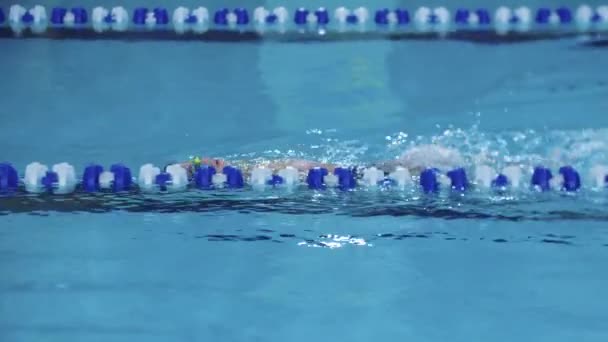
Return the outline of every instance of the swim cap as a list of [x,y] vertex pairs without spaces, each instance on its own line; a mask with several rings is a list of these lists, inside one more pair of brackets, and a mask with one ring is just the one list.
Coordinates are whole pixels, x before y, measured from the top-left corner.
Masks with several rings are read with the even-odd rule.
[[195,168],[199,168],[201,164],[201,159],[197,156],[192,159],[192,164]]

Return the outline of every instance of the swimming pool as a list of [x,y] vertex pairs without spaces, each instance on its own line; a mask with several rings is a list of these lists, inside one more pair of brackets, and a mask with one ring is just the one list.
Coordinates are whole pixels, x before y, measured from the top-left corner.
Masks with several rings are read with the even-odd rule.
[[[522,193],[507,199],[485,191],[466,194],[464,198],[429,200],[412,193],[372,191],[230,192],[189,196],[161,195],[143,202],[109,205],[123,210],[86,209],[86,198],[23,196],[19,202],[0,201],[0,336],[2,341],[191,341],[195,340],[236,341],[380,340],[453,341],[490,340],[604,341],[608,337],[605,290],[608,280],[604,268],[608,255],[606,192],[587,190],[575,195]],[[530,166],[541,163],[554,168],[568,163],[579,169],[588,189],[590,168],[608,162],[605,150],[608,139],[606,49],[586,46],[577,39],[553,40],[497,45],[452,41],[367,41],[316,43],[210,43],[169,41],[153,42],[3,39],[0,68],[2,101],[0,133],[1,159],[12,162],[21,172],[32,160],[50,164],[67,161],[81,171],[90,161],[106,165],[122,161],[134,169],[150,161],[159,165],[197,154],[248,159],[288,156],[365,163],[394,157],[410,147],[433,142],[457,148],[466,157],[469,170],[483,163],[501,168],[506,159]],[[207,8],[242,5],[234,1],[208,1]],[[423,4],[383,1],[372,5],[414,7]],[[338,1],[313,2],[306,6],[338,7]],[[59,4],[93,6],[90,2],[65,1]],[[266,1],[265,6],[301,4]],[[157,0],[153,5],[175,6]]]

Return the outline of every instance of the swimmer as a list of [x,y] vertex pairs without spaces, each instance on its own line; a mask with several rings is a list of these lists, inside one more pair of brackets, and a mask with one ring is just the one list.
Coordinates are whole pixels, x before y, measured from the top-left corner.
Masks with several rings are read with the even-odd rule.
[[[413,174],[418,174],[423,170],[430,167],[445,171],[464,165],[464,160],[457,150],[436,145],[422,145],[410,149],[394,160],[383,161],[362,167],[358,166],[356,168],[361,169],[367,167],[375,167],[387,174],[394,171],[398,167],[403,167],[409,170]],[[275,172],[286,167],[292,167],[296,169],[300,172],[306,172],[311,169],[317,167],[325,168],[331,173],[340,165],[315,161],[300,159],[284,159],[262,162],[253,164],[245,161],[226,161],[222,159],[193,157],[190,161],[180,163],[188,172],[190,178],[196,169],[201,166],[211,166],[220,171],[224,166],[229,165],[240,168],[244,175],[249,175],[254,167],[267,167]]]

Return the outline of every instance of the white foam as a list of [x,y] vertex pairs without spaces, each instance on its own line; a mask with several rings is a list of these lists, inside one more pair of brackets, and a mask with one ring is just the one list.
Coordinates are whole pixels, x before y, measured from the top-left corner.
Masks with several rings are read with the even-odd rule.
[[63,194],[73,192],[78,182],[76,176],[75,170],[73,166],[65,162],[63,163],[56,164],[52,166],[52,171],[56,173],[58,177],[57,187],[54,192],[58,194]]
[[404,168],[405,167],[398,166],[394,171],[390,173],[389,178],[395,181],[399,187],[404,187],[410,185],[412,182],[412,178],[410,173],[408,169]]
[[384,180],[384,172],[380,170],[379,170],[375,167],[369,167],[371,168],[366,168],[363,173],[363,182],[368,186],[373,186],[371,187],[378,185],[378,183]]
[[25,170],[25,174],[23,180],[25,187],[27,192],[37,193],[43,191],[41,181],[44,176],[48,170],[48,166],[38,163],[40,162],[34,162],[27,165]]
[[522,176],[522,172],[520,167],[518,166],[508,166],[503,169],[502,174],[506,176],[510,183],[512,187],[519,187],[521,183]]
[[590,172],[590,176],[594,181],[594,186],[598,188],[602,188],[606,187],[605,177],[608,175],[608,166],[604,165],[596,165],[591,168]]
[[491,167],[487,165],[480,165],[475,167],[475,183],[480,186],[487,188],[490,188],[493,180],[495,179],[497,175],[495,170]]
[[402,155],[400,159],[403,165],[410,170],[414,169],[437,168],[441,170],[449,170],[464,164],[464,161],[459,151],[437,145],[419,145],[408,150]]

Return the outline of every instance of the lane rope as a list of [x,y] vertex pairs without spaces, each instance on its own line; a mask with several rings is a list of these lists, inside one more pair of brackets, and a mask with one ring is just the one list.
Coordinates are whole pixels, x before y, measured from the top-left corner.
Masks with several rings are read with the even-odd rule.
[[137,7],[130,10],[121,5],[109,8],[99,6],[91,9],[83,7],[55,7],[49,8],[39,5],[27,8],[17,4],[8,8],[8,16],[0,7],[0,25],[6,25],[18,36],[26,30],[41,35],[56,29],[83,30],[92,30],[100,34],[110,31],[122,32],[161,31],[171,31],[178,35],[190,32],[202,34],[210,30],[221,30],[258,33],[271,32],[285,33],[294,32],[308,32],[323,35],[329,32],[366,32],[395,33],[404,32],[425,33],[432,32],[443,34],[462,31],[493,31],[498,34],[506,34],[510,32],[531,33],[539,31],[584,33],[608,31],[608,4],[595,7],[581,5],[573,9],[566,7],[546,7],[532,8],[525,6],[513,8],[501,6],[493,10],[485,8],[457,8],[452,11],[445,7],[430,7],[424,6],[413,9],[399,8],[395,9],[383,8],[373,11],[365,7],[351,8],[339,7],[331,11],[323,7],[315,9],[301,8],[290,10],[282,6],[270,9],[259,7],[252,9],[241,7],[232,9],[224,8],[213,10],[201,7],[191,9],[181,6],[173,9]]
[[[473,171],[473,179],[470,179],[464,167],[458,167],[447,171],[434,168],[422,169],[419,174],[413,176],[407,168],[398,166],[388,173],[375,167],[362,168],[347,166],[341,166],[331,170],[321,167],[315,167],[303,172],[291,166],[276,170],[260,166],[246,172],[235,166],[226,166],[221,169],[206,165],[196,165],[186,168],[180,164],[167,165],[164,170],[151,164],[141,165],[137,178],[125,164],[113,164],[106,171],[101,164],[92,164],[87,166],[79,178],[74,167],[67,163],[54,164],[51,168],[38,162],[27,165],[23,178],[11,163],[0,163],[0,193],[9,195],[21,192],[65,194],[76,192],[113,192],[117,193],[134,191],[145,192],[203,190],[211,190],[224,188],[239,189],[246,187],[257,189],[273,187],[287,187],[291,188],[304,186],[310,189],[321,190],[332,188],[348,191],[362,187],[371,188],[411,189],[415,188],[422,193],[431,194],[445,191],[465,192],[475,188],[485,188],[497,191],[505,191],[524,187],[524,172],[520,166],[508,166],[499,171],[487,165],[477,165]],[[581,190],[582,185],[580,173],[571,166],[565,165],[555,172],[545,166],[535,166],[527,186],[538,192],[556,191],[576,192]],[[608,166],[599,165],[592,168],[589,173],[593,188],[605,188],[608,184]]]

